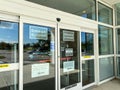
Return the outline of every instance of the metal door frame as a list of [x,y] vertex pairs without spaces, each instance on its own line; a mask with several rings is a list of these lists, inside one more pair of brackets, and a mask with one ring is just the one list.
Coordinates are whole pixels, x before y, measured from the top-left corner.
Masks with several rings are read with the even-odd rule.
[[[97,85],[97,82],[98,82],[98,76],[99,76],[99,73],[98,73],[99,71],[98,71],[99,66],[98,65],[99,65],[98,58],[97,56],[98,56],[98,48],[97,47],[98,47],[97,40],[99,39],[97,38],[97,30],[94,30],[95,29],[83,28],[81,29],[81,32],[87,32],[87,33],[92,33],[94,37],[93,38],[94,38],[94,55],[91,56],[91,57],[85,58],[82,56],[82,54],[80,55],[81,56],[81,66],[82,66],[82,61],[84,61],[84,60],[94,59],[94,79],[95,81],[93,83],[90,83],[91,84],[85,85],[85,86],[82,86],[82,89],[85,89],[94,85]],[[82,75],[81,75],[81,80],[82,80]],[[82,36],[80,35],[80,36]],[[80,33],[81,34],[81,33]],[[81,45],[81,44],[80,44]],[[81,47],[82,48],[82,47]],[[82,49],[81,49],[82,50]],[[82,52],[81,53],[82,53]],[[81,71],[82,72],[82,71]]]
[[[75,25],[69,25],[69,24],[59,23],[57,25],[58,26],[58,71],[59,73],[58,73],[58,86],[59,87],[58,90],[78,90],[79,89],[79,90],[82,90],[82,83],[81,83],[81,80],[80,81],[79,83],[77,83],[77,85],[74,86],[74,85],[72,86],[71,84],[69,89],[69,85],[68,88],[66,87],[65,88],[62,88],[60,87],[61,82],[60,82],[60,29],[67,29],[72,31],[74,30],[74,31],[77,31],[80,32],[80,27],[79,26],[75,26]],[[80,64],[80,75],[81,75],[81,64]],[[80,60],[80,63],[81,63],[81,60]],[[79,34],[79,35],[81,35]],[[79,44],[80,45],[80,44]],[[80,54],[79,54],[80,55]],[[80,58],[79,58],[80,59]],[[81,78],[80,79],[81,79]]]

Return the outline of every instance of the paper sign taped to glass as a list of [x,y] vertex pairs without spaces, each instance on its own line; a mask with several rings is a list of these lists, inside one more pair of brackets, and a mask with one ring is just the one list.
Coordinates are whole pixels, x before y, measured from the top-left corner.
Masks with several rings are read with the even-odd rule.
[[65,51],[65,56],[73,56],[73,48],[66,48]]
[[44,40],[48,40],[48,28],[47,27],[33,26],[29,26],[29,38],[32,39],[37,39]]
[[74,32],[72,31],[63,31],[63,41],[74,41]]
[[63,63],[63,72],[68,72],[76,70],[75,69],[75,61],[67,61]]
[[44,63],[40,64],[33,64],[32,67],[31,71],[32,69],[31,73],[32,71],[31,76],[32,78],[39,77],[47,75],[49,75],[49,63]]

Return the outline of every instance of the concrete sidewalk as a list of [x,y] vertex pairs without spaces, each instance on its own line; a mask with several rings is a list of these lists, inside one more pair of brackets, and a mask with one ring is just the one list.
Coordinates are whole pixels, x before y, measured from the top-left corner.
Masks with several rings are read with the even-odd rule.
[[99,86],[90,87],[90,88],[84,90],[120,90],[120,80],[115,79],[113,80],[112,80],[108,82],[104,83]]

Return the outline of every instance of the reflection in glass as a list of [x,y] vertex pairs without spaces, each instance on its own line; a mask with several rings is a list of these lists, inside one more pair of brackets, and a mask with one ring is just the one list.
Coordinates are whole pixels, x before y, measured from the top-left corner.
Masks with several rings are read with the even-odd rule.
[[84,86],[94,82],[95,81],[94,77],[95,79],[94,72],[94,60],[86,60],[82,61],[82,85]]
[[99,68],[100,70],[99,69],[100,77],[100,81],[107,79],[114,76],[114,61],[113,57],[110,57],[106,58],[100,58],[99,61]]
[[116,31],[116,46],[117,48],[116,47],[117,53],[118,54],[120,54],[120,30],[119,27]]
[[100,55],[104,55],[113,54],[113,31],[112,30],[114,29],[111,28],[99,25],[99,53]]
[[96,20],[96,8],[95,10],[96,6],[96,0],[49,0],[45,1],[41,0],[26,0],[28,1],[43,5],[49,7],[59,10],[73,14],[84,17],[84,18],[88,18],[94,20]]
[[71,85],[74,84],[78,83],[80,80],[80,71],[79,66],[80,68],[79,55],[79,41],[78,43],[79,39],[78,41],[79,36],[79,32],[75,31],[71,31],[64,29],[60,29],[60,71],[61,79],[60,77],[61,81],[61,88],[63,88]]
[[98,3],[98,21],[101,22],[112,25],[113,23],[113,13],[112,9],[100,3]]
[[82,56],[89,55],[94,55],[94,38],[93,40],[94,37],[92,33],[81,32],[81,42],[82,48],[81,46],[82,50]]
[[0,21],[0,64],[5,63],[14,63],[18,62],[18,23],[4,21]]
[[24,90],[55,90],[55,70],[54,53],[55,49],[54,51],[55,42],[54,38],[55,32],[55,28],[48,27],[35,25],[28,24],[24,24],[24,66],[23,70],[24,70],[23,74],[24,82]]
[[8,71],[6,72],[0,72],[0,90],[18,90],[18,71]]
[[116,3],[118,4],[115,4],[115,10],[116,16],[115,14],[116,18],[116,25],[120,25],[120,3]]
[[117,76],[120,77],[120,57],[118,57],[117,60]]

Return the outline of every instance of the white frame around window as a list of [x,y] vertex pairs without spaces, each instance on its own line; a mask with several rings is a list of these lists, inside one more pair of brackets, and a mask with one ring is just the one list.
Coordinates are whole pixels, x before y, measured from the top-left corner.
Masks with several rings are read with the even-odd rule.
[[[9,15],[10,14],[0,13],[0,20],[2,20],[2,21],[6,21],[6,22],[15,22],[19,24],[19,16]],[[4,71],[13,71],[13,70],[19,70],[19,62],[20,60],[18,60],[18,62],[17,63],[7,63],[7,64],[6,63],[3,63],[3,65],[7,65],[7,67],[4,68],[0,68],[0,72],[4,72]],[[19,28],[18,28],[18,33],[19,33]],[[19,37],[18,37],[18,41],[19,41]],[[19,58],[18,59],[19,59]],[[2,64],[1,65],[2,65]]]
[[19,16],[12,15],[8,13],[6,13],[0,12],[0,20],[2,20],[14,22],[19,22]]
[[8,67],[0,68],[0,72],[4,72],[17,70],[19,69],[19,63],[9,63],[7,64],[0,64],[1,65],[5,66],[4,65]]
[[[113,61],[115,63],[116,60],[114,60],[115,58],[114,58],[114,54],[111,55],[101,55],[101,56],[99,56],[99,61],[101,58],[109,58],[109,57],[113,57]],[[101,81],[100,81],[100,77],[99,77],[99,82],[98,85],[102,84],[115,78],[115,76],[106,79]],[[115,70],[114,73],[116,73],[115,71],[117,71],[114,69]],[[113,66],[116,67],[116,65]],[[100,76],[100,75],[99,75]]]
[[[36,25],[40,25],[47,26],[55,28],[55,37],[57,37],[57,29],[56,25],[57,27],[56,22],[51,22],[49,21],[36,18],[32,18],[31,16],[31,18],[23,16],[21,16],[20,19],[20,25],[21,23],[20,28],[20,46],[21,44],[20,48],[22,48],[20,51],[20,54],[18,55],[21,55],[20,61],[21,59],[20,64],[20,72],[19,76],[20,74],[19,79],[19,84],[20,82],[19,90],[23,90],[23,29],[23,25],[26,23]],[[57,72],[57,64],[55,64],[55,90],[59,90],[57,88],[57,84],[58,80],[56,79],[58,78],[57,75],[58,77]],[[56,43],[55,48],[55,63],[57,63],[57,38],[55,38],[55,45]]]
[[[78,31],[80,33],[81,28],[79,26],[74,26],[74,25],[64,24],[64,23],[58,23],[58,25],[59,27],[58,27],[58,47],[60,47],[60,29],[67,29],[67,30]],[[58,56],[59,58],[58,58],[58,68],[59,70],[58,71],[59,71],[59,89],[58,90],[67,90],[65,88],[63,88],[62,89],[60,87],[61,82],[60,82],[60,48],[58,48]],[[68,89],[68,90],[78,90],[79,89],[82,90],[82,83],[81,82],[82,82],[82,80],[80,80],[80,82],[79,83],[77,83],[77,86]],[[80,77],[82,74],[81,74],[82,69],[81,68],[83,67],[81,66],[81,59],[80,59]],[[80,34],[79,34],[80,35]],[[81,78],[80,78],[81,79]]]
[[[19,58],[18,62],[14,63],[6,63],[0,64],[0,65],[4,67],[5,68],[0,68],[0,73],[4,72],[15,71],[14,76],[15,74],[15,82],[17,83],[16,77],[18,76],[19,78],[19,74],[16,73],[17,70],[19,73],[20,69],[19,71],[20,67],[19,68],[20,64],[19,61],[20,63],[20,55],[19,57],[18,60]],[[19,16],[13,15],[11,15],[7,13],[0,12],[0,20],[8,22],[13,22],[18,23],[19,27],[20,26],[19,21]],[[18,36],[18,44],[20,45],[19,41],[20,39],[18,34]],[[20,28],[18,28],[18,33],[19,35]],[[17,88],[16,85],[15,88]],[[19,51],[20,53],[20,48]],[[19,85],[18,84],[18,86],[19,86]]]

